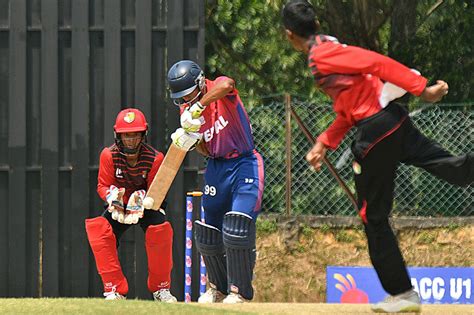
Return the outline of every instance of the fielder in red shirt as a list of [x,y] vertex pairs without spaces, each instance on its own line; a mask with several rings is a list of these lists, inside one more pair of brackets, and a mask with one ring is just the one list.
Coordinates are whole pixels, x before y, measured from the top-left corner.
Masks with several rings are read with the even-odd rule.
[[376,304],[371,308],[377,312],[420,311],[420,300],[417,293],[413,290],[409,276],[395,236],[389,224],[388,217],[392,208],[394,184],[397,166],[401,163],[421,167],[432,174],[455,185],[466,186],[474,182],[474,153],[457,156],[453,156],[434,141],[425,137],[412,123],[406,110],[393,101],[408,91],[428,102],[437,102],[448,93],[448,84],[440,80],[432,86],[427,86],[427,79],[394,60],[374,52],[357,47],[341,44],[334,37],[318,34],[319,24],[316,19],[314,8],[306,0],[292,0],[285,5],[282,16],[287,38],[295,49],[308,55],[308,63],[314,76],[316,86],[331,97],[336,118],[329,128],[318,137],[316,143],[306,156],[307,160],[315,170],[320,170],[327,149],[336,149],[348,130],[355,126],[357,128],[352,148],[354,159],[353,167],[360,214],[363,221],[368,242],[370,258],[383,287],[391,295],[384,301]]
[[164,155],[146,143],[146,137],[148,126],[144,114],[137,109],[130,108],[123,110],[118,114],[114,128],[115,143],[101,152],[98,179],[97,191],[100,197],[106,204],[102,216],[86,220],[86,230],[89,242],[95,258],[98,272],[102,279],[104,287],[104,296],[109,300],[124,299],[128,291],[128,284],[121,267],[117,253],[120,238],[125,231],[133,225],[139,224],[145,233],[145,245],[148,261],[148,288],[155,300],[165,302],[176,302],[176,298],[170,293],[170,277],[172,266],[172,245],[173,231],[170,223],[166,221],[163,204],[160,211],[148,210],[143,208],[143,198],[163,160]]

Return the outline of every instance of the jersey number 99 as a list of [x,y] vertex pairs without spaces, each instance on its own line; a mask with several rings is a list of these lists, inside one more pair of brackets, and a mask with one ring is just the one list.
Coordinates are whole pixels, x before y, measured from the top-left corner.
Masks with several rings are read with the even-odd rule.
[[204,194],[212,196],[215,196],[216,194],[216,187],[214,186],[205,185],[204,190]]

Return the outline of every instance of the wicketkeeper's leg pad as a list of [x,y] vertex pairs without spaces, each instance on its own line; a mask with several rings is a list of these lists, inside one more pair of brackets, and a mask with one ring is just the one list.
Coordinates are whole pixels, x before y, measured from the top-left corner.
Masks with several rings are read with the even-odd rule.
[[256,260],[256,230],[255,221],[248,215],[234,211],[230,211],[224,216],[223,223],[223,240],[226,251],[228,271],[228,280],[230,292],[238,293],[247,299],[251,300],[254,294],[252,285],[253,271]]
[[172,253],[173,231],[170,222],[166,222],[158,225],[151,225],[146,229],[145,236],[145,244],[148,261],[148,280],[147,282],[149,291],[154,292],[161,289],[170,288],[171,272],[173,266]]
[[109,292],[114,291],[122,295],[126,295],[128,292],[128,284],[121,267],[118,257],[116,245],[116,239],[111,226],[105,217],[100,216],[92,219],[86,219],[85,224],[87,236],[96,261],[97,270],[102,279],[104,287],[104,292]]
[[194,221],[194,236],[197,248],[202,256],[207,269],[208,277],[209,282],[216,286],[217,290],[226,295],[228,291],[227,284],[227,270],[225,252],[222,235],[221,231],[217,228],[199,221]]

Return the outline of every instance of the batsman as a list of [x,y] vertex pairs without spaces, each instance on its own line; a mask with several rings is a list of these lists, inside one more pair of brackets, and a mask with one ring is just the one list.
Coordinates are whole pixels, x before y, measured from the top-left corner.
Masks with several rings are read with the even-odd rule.
[[205,179],[203,202],[206,224],[196,220],[194,226],[196,247],[202,255],[208,272],[209,288],[206,293],[200,296],[198,303],[240,303],[250,301],[254,295],[252,284],[253,272],[256,260],[256,229],[255,222],[260,211],[264,186],[264,166],[262,157],[255,149],[251,127],[246,111],[237,91],[234,80],[228,77],[221,76],[213,80],[206,79],[202,70],[194,61],[183,60],[173,64],[168,73],[168,81],[172,99],[180,108],[181,131],[176,132],[172,137],[177,145],[185,140],[187,134],[197,132],[203,135],[195,150],[208,157]]
[[114,128],[115,143],[103,149],[100,158],[97,191],[100,197],[105,203],[105,210],[102,215],[85,221],[87,236],[96,261],[97,270],[102,279],[105,299],[110,300],[124,299],[128,291],[128,284],[123,272],[118,258],[117,249],[121,237],[131,226],[139,224],[145,234],[145,245],[148,262],[148,278],[147,285],[155,300],[169,303],[178,301],[170,292],[170,275],[172,268],[172,247],[173,231],[170,223],[165,220],[165,201],[161,206],[160,211],[156,211],[144,209],[143,200],[147,189],[150,185],[163,160],[163,154],[146,143],[146,139],[148,127],[145,116],[140,110],[131,108],[123,110],[118,114]]

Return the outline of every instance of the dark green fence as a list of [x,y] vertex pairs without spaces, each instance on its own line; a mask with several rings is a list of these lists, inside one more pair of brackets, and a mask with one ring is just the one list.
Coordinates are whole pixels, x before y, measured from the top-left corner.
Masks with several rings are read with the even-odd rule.
[[[265,157],[266,167],[266,187],[263,204],[264,211],[293,214],[330,215],[352,215],[356,214],[346,195],[326,168],[321,173],[315,173],[310,170],[304,156],[311,146],[294,121],[291,122],[290,137],[287,131],[285,104],[282,96],[280,101],[255,106],[249,111],[257,146]],[[423,170],[401,164],[396,181],[394,208],[393,214],[397,216],[474,216],[474,187],[458,188],[438,179]],[[418,105],[410,115],[413,121],[425,135],[436,140],[455,155],[474,151],[474,104],[445,104],[433,105]],[[330,104],[315,104],[293,98],[290,103],[315,136],[324,130],[335,117]],[[328,157],[352,191],[355,191],[352,176],[352,155],[349,148],[352,140],[352,130],[346,137],[337,150],[328,152]],[[291,173],[287,173],[287,168],[291,166]]]

